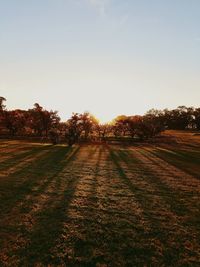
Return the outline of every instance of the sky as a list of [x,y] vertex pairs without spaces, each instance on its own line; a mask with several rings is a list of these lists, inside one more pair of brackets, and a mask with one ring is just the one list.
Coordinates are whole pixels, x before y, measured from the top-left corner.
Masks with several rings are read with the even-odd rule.
[[175,108],[180,105],[200,107],[200,0],[28,0],[0,0],[0,95],[7,99],[6,103],[7,109],[29,109],[37,102],[46,109],[58,110],[63,121],[70,117],[73,112],[90,112],[103,122],[109,121],[118,115],[143,114],[151,108],[161,109],[168,108]]

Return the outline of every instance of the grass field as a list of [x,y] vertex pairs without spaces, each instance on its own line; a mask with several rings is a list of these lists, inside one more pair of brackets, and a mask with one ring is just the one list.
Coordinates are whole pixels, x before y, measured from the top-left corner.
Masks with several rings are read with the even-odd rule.
[[114,266],[200,266],[200,136],[195,136],[191,133],[175,132],[168,132],[164,135],[172,141],[163,143],[129,146],[103,144],[99,145],[77,145],[71,148],[64,145],[53,146],[48,144],[42,144],[19,141],[0,141],[0,266],[95,266],[99,267]]

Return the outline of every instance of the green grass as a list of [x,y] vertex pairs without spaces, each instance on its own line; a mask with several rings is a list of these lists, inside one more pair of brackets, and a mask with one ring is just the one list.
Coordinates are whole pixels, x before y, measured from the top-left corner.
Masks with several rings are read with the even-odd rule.
[[154,150],[155,155],[159,156],[159,157],[173,165],[189,173],[190,174],[195,176],[200,179],[200,151],[186,150],[184,150],[176,148],[174,150],[172,147],[170,151],[158,149],[155,152]]
[[[182,148],[169,148],[165,150],[160,147],[97,145],[84,145],[71,147],[34,144],[23,142],[15,143],[7,141],[0,148],[0,156],[10,155],[1,162],[0,193],[0,266],[128,266],[199,266],[200,252],[200,223],[199,216],[200,206],[199,202],[200,186],[196,171],[199,167],[199,151]],[[6,152],[10,150],[12,154]]]
[[[192,214],[191,208],[196,204],[198,211],[200,207],[198,203],[192,203],[190,196],[191,194],[187,195],[185,192],[175,191],[170,188],[152,172],[148,171],[148,166],[144,165],[138,159],[131,157],[130,151],[118,150],[110,150],[111,157],[114,162],[121,177],[132,192],[141,206],[145,217],[149,222],[153,230],[149,234],[145,235],[145,231],[140,238],[142,240],[147,240],[144,242],[149,242],[149,237],[155,237],[164,245],[163,250],[163,258],[160,258],[160,264],[164,264],[166,266],[179,266],[179,255],[186,253],[183,246],[176,250],[176,254],[173,253],[175,249],[174,244],[170,244],[169,236],[176,236],[180,243],[184,243],[187,239],[187,237],[178,233],[173,232],[174,225],[169,221],[170,217],[183,217],[189,214],[194,219],[187,223],[179,221],[181,229],[189,225],[194,227],[196,232],[199,232],[200,228],[200,224],[199,213]],[[156,257],[155,251],[156,253],[155,247],[150,246],[148,250],[143,254],[148,258]],[[127,167],[127,172],[135,173],[138,177],[129,178],[125,171]],[[161,209],[168,213],[169,218],[163,217],[160,212]],[[151,185],[149,192],[147,187],[143,186],[143,181]],[[158,202],[154,202],[155,196],[162,199]],[[126,164],[126,167],[121,167],[122,162]],[[132,253],[135,254],[135,248],[133,248]]]

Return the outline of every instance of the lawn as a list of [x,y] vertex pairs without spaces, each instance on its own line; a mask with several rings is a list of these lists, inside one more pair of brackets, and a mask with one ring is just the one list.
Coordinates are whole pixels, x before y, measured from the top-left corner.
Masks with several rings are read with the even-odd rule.
[[169,132],[165,136],[174,136],[175,143],[142,144],[129,146],[105,144],[95,145],[91,144],[68,147],[64,145],[53,146],[49,144],[32,143],[23,141],[0,141],[0,266],[95,266],[99,267],[122,266],[200,266],[200,136],[195,136],[191,133]]

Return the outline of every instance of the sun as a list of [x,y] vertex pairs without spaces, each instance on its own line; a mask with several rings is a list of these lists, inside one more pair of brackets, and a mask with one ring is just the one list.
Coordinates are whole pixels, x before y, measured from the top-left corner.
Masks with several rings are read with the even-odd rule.
[[104,115],[100,115],[96,116],[95,117],[99,123],[100,124],[107,124],[111,123],[111,122],[114,118],[112,116],[106,115],[102,114]]

